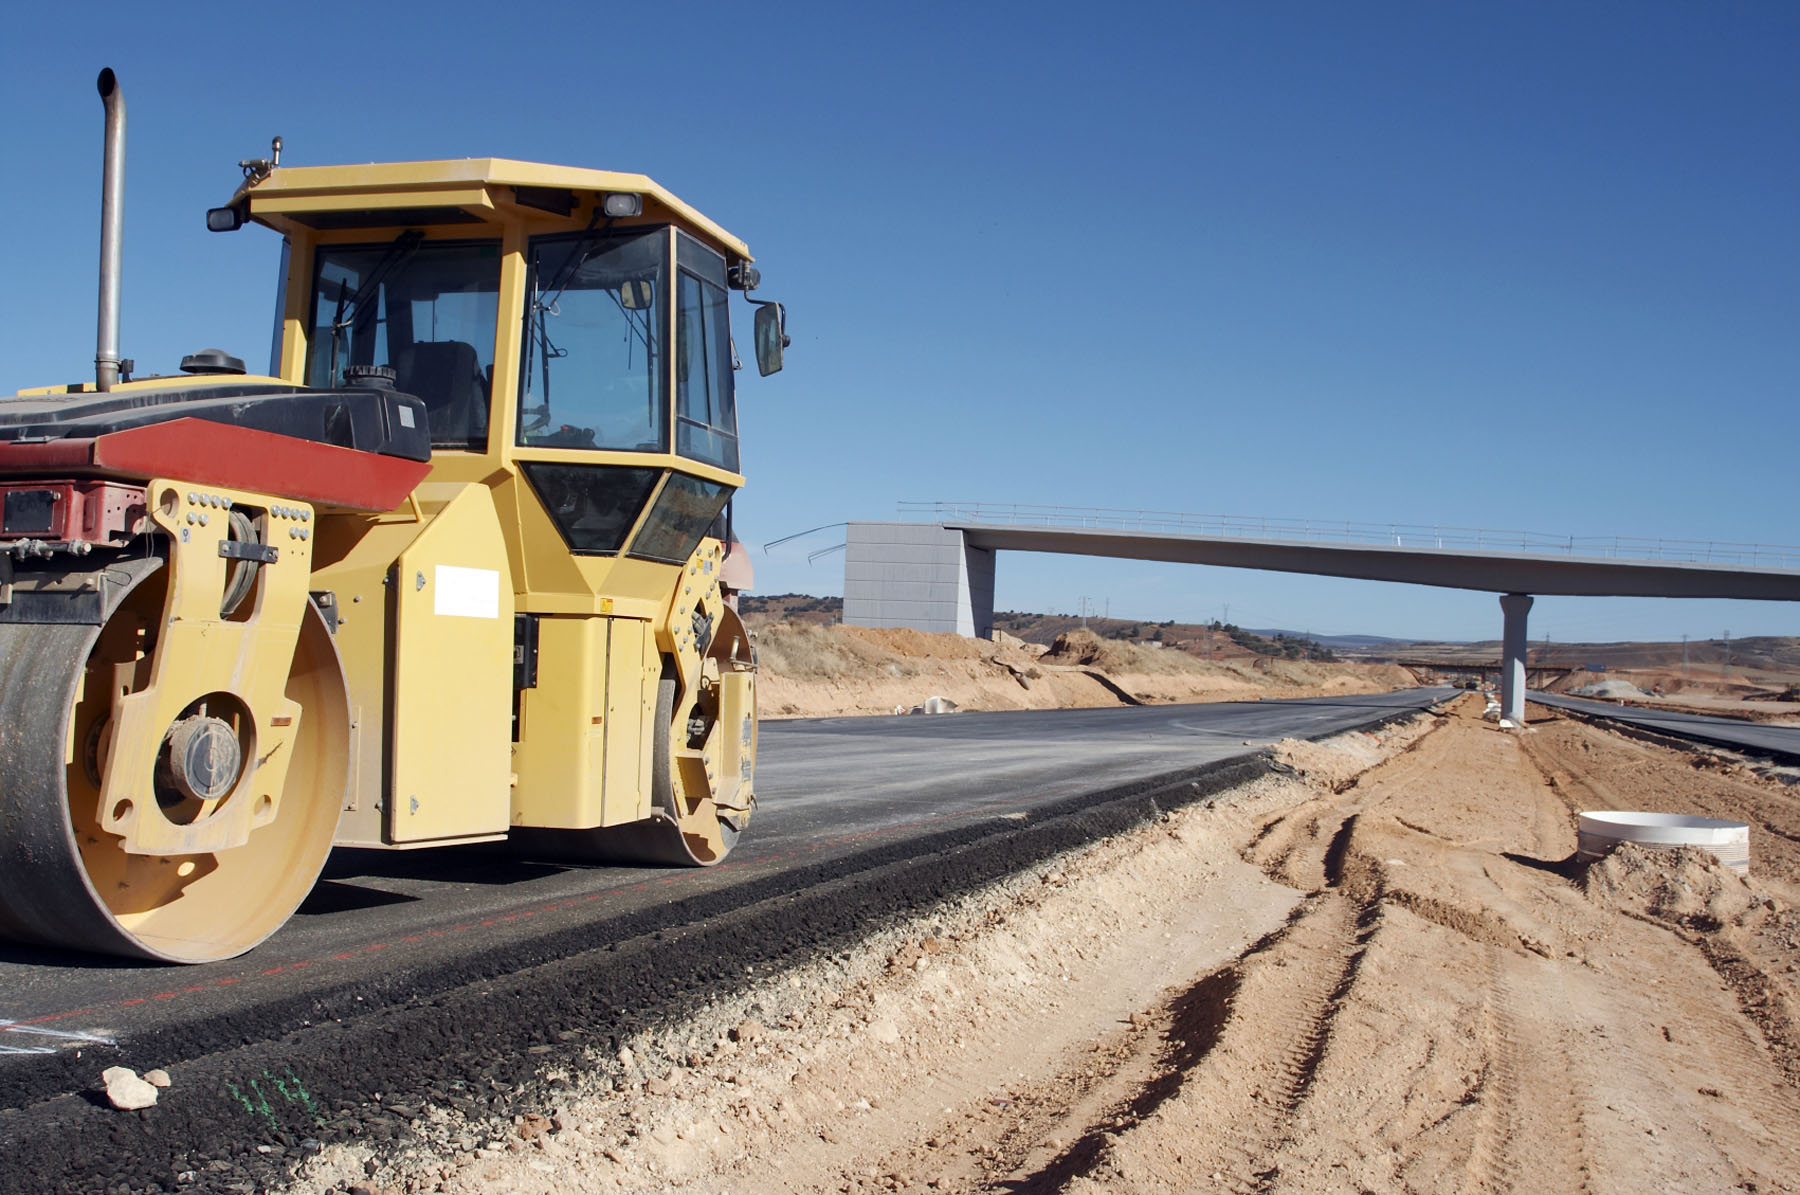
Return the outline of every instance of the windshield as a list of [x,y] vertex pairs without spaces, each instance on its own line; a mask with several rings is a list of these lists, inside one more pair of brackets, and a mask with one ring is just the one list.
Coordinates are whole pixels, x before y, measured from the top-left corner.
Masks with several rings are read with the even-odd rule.
[[517,442],[523,445],[666,452],[668,432],[663,383],[662,344],[667,233],[659,230],[630,237],[596,233],[531,240]]
[[387,366],[395,370],[395,388],[425,401],[433,446],[458,449],[485,449],[498,301],[500,258],[498,242],[425,242],[418,232],[407,232],[385,246],[320,246],[316,258],[312,329],[308,340],[307,385],[322,388],[341,387],[351,366]]

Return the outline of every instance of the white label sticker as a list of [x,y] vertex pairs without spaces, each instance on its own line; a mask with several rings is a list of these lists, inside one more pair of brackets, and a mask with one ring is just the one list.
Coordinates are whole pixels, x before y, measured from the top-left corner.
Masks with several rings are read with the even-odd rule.
[[413,428],[415,424],[413,411],[411,406],[401,405],[396,408],[401,425],[407,428]]
[[494,619],[499,617],[500,573],[496,570],[440,565],[435,567],[434,614],[459,617]]

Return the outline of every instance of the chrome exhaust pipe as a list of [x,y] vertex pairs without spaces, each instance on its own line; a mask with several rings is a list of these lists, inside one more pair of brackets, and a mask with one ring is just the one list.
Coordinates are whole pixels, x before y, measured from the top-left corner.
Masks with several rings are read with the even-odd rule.
[[96,390],[108,391],[119,381],[122,255],[122,215],[125,139],[125,104],[113,70],[105,67],[98,76],[97,89],[105,107],[105,131],[96,367]]

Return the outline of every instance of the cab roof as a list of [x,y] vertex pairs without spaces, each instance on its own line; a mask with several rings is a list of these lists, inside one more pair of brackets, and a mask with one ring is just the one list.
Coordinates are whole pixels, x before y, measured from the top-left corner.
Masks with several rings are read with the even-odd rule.
[[645,216],[683,225],[737,258],[752,260],[745,243],[644,175],[542,164],[495,158],[467,159],[332,166],[278,166],[260,179],[247,180],[232,199],[233,206],[247,200],[249,218],[286,234],[301,227],[313,231],[406,224],[477,224],[522,215],[543,219],[571,216],[584,200],[608,191],[642,195]]

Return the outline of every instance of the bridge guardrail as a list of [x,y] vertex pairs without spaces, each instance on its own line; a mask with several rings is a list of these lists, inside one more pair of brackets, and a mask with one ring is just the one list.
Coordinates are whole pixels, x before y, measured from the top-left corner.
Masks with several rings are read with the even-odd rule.
[[900,521],[960,522],[1053,529],[1096,529],[1317,543],[1340,543],[1420,549],[1463,550],[1568,556],[1572,558],[1641,560],[1800,570],[1800,547],[1666,538],[1558,535],[1538,532],[1436,525],[1318,520],[1007,503],[939,502],[900,502]]

